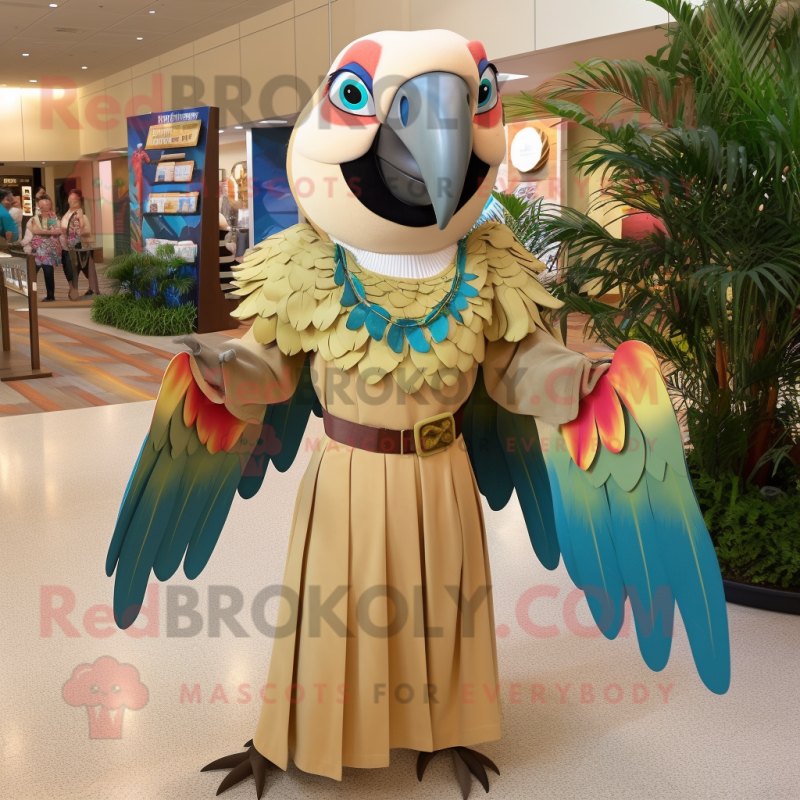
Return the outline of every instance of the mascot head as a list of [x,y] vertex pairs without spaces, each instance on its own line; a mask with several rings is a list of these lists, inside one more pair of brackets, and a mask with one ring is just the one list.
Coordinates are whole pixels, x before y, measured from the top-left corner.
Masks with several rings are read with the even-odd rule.
[[496,70],[488,61],[482,45],[445,30],[429,31],[376,33],[353,42],[338,56],[326,79],[299,118],[289,146],[290,185],[305,216],[321,231],[352,246],[376,252],[416,254],[440,251],[460,240],[476,222],[488,198],[506,149]]

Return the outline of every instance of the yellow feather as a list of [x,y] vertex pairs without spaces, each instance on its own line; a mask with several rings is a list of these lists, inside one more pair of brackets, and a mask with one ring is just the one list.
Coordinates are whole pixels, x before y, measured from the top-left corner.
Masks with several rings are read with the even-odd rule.
[[427,376],[436,372],[443,365],[433,349],[427,353],[420,353],[411,348],[409,352],[412,361],[418,370]]
[[348,370],[355,366],[366,354],[366,347],[362,348],[362,349],[350,351],[340,358],[334,359],[334,363],[336,367],[344,371]]
[[263,344],[270,344],[276,340],[277,318],[273,316],[268,318],[257,317],[253,324],[253,332],[257,342]]
[[305,292],[299,291],[291,295],[287,304],[287,311],[290,322],[296,330],[304,330],[311,324],[314,311],[316,310],[317,305],[313,298]]
[[289,324],[278,321],[276,341],[281,351],[290,357],[302,351],[302,344],[299,333]]
[[424,382],[424,375],[416,368],[409,354],[395,371],[394,376],[395,380],[400,388],[407,394],[413,394],[421,388]]
[[403,355],[394,353],[384,340],[378,341],[371,338],[367,346],[367,351],[373,364],[386,372],[392,372],[403,359]]
[[462,352],[472,353],[477,340],[476,334],[468,328],[464,327],[462,331],[461,337],[458,343],[458,350]]
[[466,353],[460,352],[457,366],[460,371],[465,372],[469,371],[472,367],[475,361],[474,356],[470,353]]
[[498,287],[498,299],[507,317],[507,328],[504,334],[504,338],[509,341],[521,341],[528,333],[529,316],[517,290],[507,286]]
[[373,385],[381,381],[387,372],[372,362],[368,352],[364,356],[358,363],[359,374],[367,385]]
[[324,331],[331,327],[340,315],[342,309],[340,304],[341,294],[341,290],[329,293],[317,306],[312,315],[312,323],[317,330]]
[[448,339],[446,339],[440,343],[432,342],[432,348],[443,365],[448,368],[452,368],[456,366],[458,358],[458,349],[455,343]]

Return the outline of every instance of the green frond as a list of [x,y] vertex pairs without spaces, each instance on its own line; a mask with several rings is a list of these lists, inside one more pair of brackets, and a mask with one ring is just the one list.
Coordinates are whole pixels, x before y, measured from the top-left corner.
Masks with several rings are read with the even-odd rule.
[[[785,457],[787,441],[800,442],[800,224],[800,17],[777,0],[708,0],[700,6],[681,0],[652,0],[676,21],[664,28],[665,44],[644,63],[596,57],[549,81],[532,94],[510,98],[506,114],[511,120],[558,114],[593,133],[574,162],[579,173],[601,178],[603,190],[592,197],[585,214],[574,209],[544,209],[539,218],[539,247],[557,248],[562,266],[555,291],[569,309],[590,315],[589,330],[612,347],[629,338],[643,339],[672,365],[668,384],[684,416],[695,452],[707,474],[735,473],[742,480],[766,480],[773,462]],[[621,217],[625,209],[652,216],[657,223],[643,239],[618,238],[594,218]],[[601,296],[620,295],[619,306],[585,296],[585,288],[591,284]]]

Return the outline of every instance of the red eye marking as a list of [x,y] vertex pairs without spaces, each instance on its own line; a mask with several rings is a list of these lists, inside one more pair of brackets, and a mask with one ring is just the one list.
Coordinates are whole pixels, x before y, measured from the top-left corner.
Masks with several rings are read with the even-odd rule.
[[497,104],[490,111],[474,115],[474,121],[480,128],[491,128],[502,122],[502,105],[498,98]]
[[365,128],[369,126],[378,124],[377,116],[362,116],[353,114],[349,114],[334,106],[332,102],[325,100],[321,107],[321,115],[324,121],[330,124],[354,128]]
[[356,62],[361,66],[374,78],[382,51],[382,46],[378,43],[372,40],[366,39],[355,43],[345,52],[337,65],[337,69],[349,63]]
[[476,40],[468,42],[467,46],[477,65],[479,65],[482,60],[488,61],[484,45],[480,42]]

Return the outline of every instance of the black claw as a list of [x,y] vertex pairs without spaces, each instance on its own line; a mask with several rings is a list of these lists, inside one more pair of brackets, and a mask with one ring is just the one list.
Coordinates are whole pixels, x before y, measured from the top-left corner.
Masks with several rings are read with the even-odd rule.
[[262,796],[266,782],[267,769],[270,762],[253,747],[251,746],[249,750],[249,757],[252,773],[255,779],[257,796],[259,800]]
[[481,784],[485,792],[489,793],[489,780],[484,767],[482,763],[475,758],[472,752],[466,748],[458,747],[456,750],[470,771]]
[[230,755],[223,757],[212,762],[205,766],[200,770],[203,772],[221,769],[229,769],[237,766],[248,758],[248,753],[244,752]]
[[471,776],[475,777],[481,784],[487,794],[490,788],[488,776],[484,767],[487,767],[499,775],[499,770],[492,760],[477,751],[459,746],[431,752],[419,752],[416,769],[418,780],[422,781],[425,770],[433,758],[441,752],[450,751],[459,785],[462,792],[463,800],[467,800],[470,794],[472,782]]
[[252,774],[252,767],[249,758],[246,758],[227,775],[220,784],[216,793],[217,797],[231,787],[244,780]]
[[425,770],[432,759],[434,758],[438,751],[434,751],[432,752],[421,752],[419,753],[416,767],[418,780],[421,782],[423,778]]
[[470,795],[472,782],[470,772],[466,764],[458,752],[455,748],[450,748],[451,755],[456,774],[462,793],[463,800],[468,800]]
[[482,764],[495,772],[499,777],[500,773],[499,769],[493,761],[483,754],[477,751],[465,748],[458,748],[461,750],[466,750]]
[[251,741],[246,745],[248,749],[244,752],[223,757],[203,767],[201,771],[207,771],[230,768],[231,770],[220,783],[216,794],[220,795],[228,789],[244,780],[252,774],[255,779],[257,796],[260,800],[265,789],[267,772],[273,764],[256,750]]

